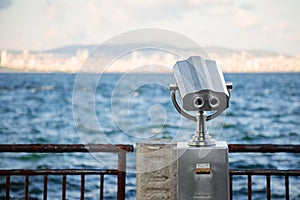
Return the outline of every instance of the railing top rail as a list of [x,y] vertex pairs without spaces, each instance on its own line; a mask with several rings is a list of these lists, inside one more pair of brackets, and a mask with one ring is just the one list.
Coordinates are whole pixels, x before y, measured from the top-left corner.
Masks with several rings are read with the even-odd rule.
[[[118,152],[122,150],[128,152],[133,152],[134,148],[133,145],[115,144],[116,145],[110,144],[0,144],[0,152],[16,152],[39,153],[54,153],[83,152],[81,153],[90,152]],[[229,152],[232,153],[278,153],[282,152],[289,153],[300,153],[300,145],[286,145],[264,144],[228,144]]]
[[108,174],[112,174],[116,175],[118,174],[118,170],[110,169],[41,169],[33,170],[15,169],[11,169],[9,170],[0,170],[0,175],[79,175],[84,174],[88,175]]
[[241,170],[237,169],[230,169],[229,172],[232,175],[281,175],[296,176],[300,176],[300,170],[286,170],[268,169],[245,169]]
[[282,153],[300,153],[300,145],[284,145],[266,144],[229,144],[228,146],[230,154],[231,153]]
[[116,153],[120,151],[131,152],[133,152],[134,148],[133,145],[115,144],[62,144],[0,144],[0,152],[15,152],[36,153],[73,153],[80,152],[84,153],[89,152],[109,152]]

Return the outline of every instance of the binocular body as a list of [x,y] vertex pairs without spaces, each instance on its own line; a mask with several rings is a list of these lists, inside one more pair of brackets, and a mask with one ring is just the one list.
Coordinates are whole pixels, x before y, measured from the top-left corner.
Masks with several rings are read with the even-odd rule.
[[217,64],[214,60],[210,60],[204,59],[198,56],[193,56],[185,60],[176,62],[173,68],[174,78],[179,91],[180,96],[183,109],[187,111],[222,111],[228,108],[230,95],[227,88],[222,71],[220,69]]

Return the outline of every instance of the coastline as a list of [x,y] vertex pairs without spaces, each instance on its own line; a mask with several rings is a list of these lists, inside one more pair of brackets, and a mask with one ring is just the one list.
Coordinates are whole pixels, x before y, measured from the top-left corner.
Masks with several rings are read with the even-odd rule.
[[[64,71],[52,71],[30,70],[20,69],[5,67],[0,66],[0,73],[33,73],[42,74],[53,73],[72,74],[82,73],[84,72],[76,71],[78,72]],[[223,72],[227,74],[263,74],[265,73],[270,74],[274,74],[295,73],[300,73],[300,71],[228,71],[224,70]],[[164,71],[162,72],[156,71],[158,72],[152,71],[148,71],[150,72],[144,71],[136,72],[136,71],[131,74],[155,74],[167,74],[172,72],[168,72]],[[115,71],[111,72],[105,72],[103,73],[110,74],[120,74],[129,73],[131,72],[118,71]],[[89,73],[100,73],[98,72],[86,72]]]

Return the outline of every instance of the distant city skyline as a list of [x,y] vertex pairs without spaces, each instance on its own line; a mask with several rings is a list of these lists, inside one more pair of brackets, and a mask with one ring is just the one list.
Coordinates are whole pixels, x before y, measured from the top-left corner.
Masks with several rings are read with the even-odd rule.
[[38,0],[17,1],[11,0],[0,0],[0,21],[1,25],[0,42],[0,50],[28,50],[43,51],[73,44],[100,44],[114,36],[124,32],[142,28],[158,28],[171,30],[182,34],[197,42],[201,47],[214,46],[240,50],[261,50],[293,55],[300,55],[300,28],[299,24],[300,16],[298,9],[300,5],[300,1],[296,0],[254,0],[250,1],[244,0],[214,0],[162,1],[158,0],[146,1],[131,0],[125,1],[115,1],[77,0],[72,1],[64,0]]
[[[116,73],[137,73],[141,72],[156,73],[162,73],[171,72],[171,69],[175,62],[178,61],[178,57],[174,54],[166,54],[155,50],[153,51],[132,51],[121,57],[119,57],[111,51],[112,55],[100,56],[89,56],[89,48],[76,48],[76,46],[72,48],[67,46],[64,52],[64,48],[52,51],[53,52],[29,52],[27,49],[20,52],[11,52],[4,50],[1,51],[0,56],[0,70],[14,71],[17,70],[21,71],[44,72],[66,72],[75,73],[79,72]],[[232,51],[214,49],[216,50],[209,53],[210,59],[215,59],[224,72],[300,72],[300,56],[287,56],[282,54],[278,54],[262,52]],[[110,64],[105,66],[99,63],[104,63],[108,60]],[[115,46],[116,50],[121,47]],[[192,51],[190,55],[195,55]],[[119,58],[110,60],[112,59],[109,58]]]

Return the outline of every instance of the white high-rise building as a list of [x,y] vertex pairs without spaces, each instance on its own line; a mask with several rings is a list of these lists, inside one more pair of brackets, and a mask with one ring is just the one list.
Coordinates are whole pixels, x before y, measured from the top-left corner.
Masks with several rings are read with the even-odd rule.
[[7,56],[7,51],[3,50],[1,51],[0,60],[0,66],[5,66],[7,63],[7,59],[8,61]]

